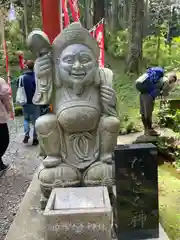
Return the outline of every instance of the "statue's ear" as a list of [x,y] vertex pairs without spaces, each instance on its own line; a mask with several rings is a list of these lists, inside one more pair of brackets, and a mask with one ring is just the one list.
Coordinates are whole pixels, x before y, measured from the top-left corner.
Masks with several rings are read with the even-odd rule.
[[99,71],[99,73],[101,81],[101,85],[106,85],[112,88],[113,82],[113,74],[112,70],[111,70],[107,68],[100,68]]
[[38,57],[42,55],[46,54],[52,51],[51,49],[52,47],[50,41],[48,37],[43,31],[39,30],[33,30],[29,35],[27,39],[27,45],[32,52]]

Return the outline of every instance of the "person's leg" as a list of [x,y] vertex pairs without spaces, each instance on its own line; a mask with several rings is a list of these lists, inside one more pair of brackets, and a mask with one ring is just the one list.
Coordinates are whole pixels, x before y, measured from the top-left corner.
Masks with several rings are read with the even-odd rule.
[[145,109],[144,107],[145,112],[144,110],[145,116],[145,120],[147,127],[148,131],[147,134],[153,136],[157,136],[160,134],[152,128],[152,116],[154,109],[154,104],[155,100],[150,96],[152,95],[146,94],[144,97],[144,105]]
[[3,171],[7,169],[8,167],[8,165],[5,165],[2,160],[2,158],[8,147],[9,143],[9,132],[7,124],[6,123],[4,124],[0,124],[0,171]]
[[26,143],[24,144],[28,143],[29,137],[30,139],[29,133],[30,135],[30,122],[29,109],[29,105],[27,104],[23,106],[24,123],[24,134],[25,134],[24,138],[23,143]]
[[144,129],[144,133],[146,136],[148,129],[147,122],[145,116],[145,106],[144,101],[145,103],[144,98],[145,98],[144,94],[140,94],[140,112],[141,118],[143,125]]
[[41,113],[41,111],[40,106],[32,105],[32,119],[33,129],[34,127],[33,132],[33,145],[38,145],[39,142],[37,137],[37,133],[35,127],[36,120],[40,117]]

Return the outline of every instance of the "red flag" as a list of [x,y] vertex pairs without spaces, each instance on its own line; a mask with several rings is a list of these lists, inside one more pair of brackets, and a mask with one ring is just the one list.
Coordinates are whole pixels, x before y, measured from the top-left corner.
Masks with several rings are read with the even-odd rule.
[[70,23],[70,22],[67,6],[67,0],[62,0],[62,8],[64,15],[64,27],[67,27]]
[[99,65],[99,66],[103,68],[104,66],[104,25],[105,24],[101,23],[96,27],[96,35],[95,33],[96,39],[97,40],[100,50]]
[[77,0],[68,0],[70,8],[72,15],[73,21],[75,22],[79,21],[80,17],[80,12],[78,6]]
[[22,54],[20,55],[19,56],[19,63],[21,70],[23,70],[25,66],[24,65],[24,59]]

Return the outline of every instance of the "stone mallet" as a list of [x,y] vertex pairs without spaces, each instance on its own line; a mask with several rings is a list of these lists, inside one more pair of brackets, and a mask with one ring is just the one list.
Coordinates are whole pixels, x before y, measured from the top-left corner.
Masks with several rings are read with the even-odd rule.
[[[48,37],[44,32],[38,29],[37,29],[33,31],[32,31],[28,37],[27,40],[27,45],[31,51],[37,58],[42,57],[48,54],[51,54],[52,50],[52,47]],[[41,101],[39,100],[43,98],[43,102],[47,102],[48,98],[48,95],[49,85],[52,79],[52,76],[50,76],[50,79],[48,76],[43,78],[40,81],[40,93],[39,97],[37,101]]]

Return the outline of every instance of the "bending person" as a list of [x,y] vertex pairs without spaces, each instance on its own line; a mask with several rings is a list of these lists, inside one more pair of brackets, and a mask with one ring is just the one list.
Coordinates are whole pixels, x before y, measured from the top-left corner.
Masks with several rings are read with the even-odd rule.
[[168,96],[169,93],[172,89],[177,80],[177,77],[175,73],[172,73],[167,76],[165,76],[164,71],[164,69],[159,67],[153,67],[148,69],[146,73],[145,73],[136,80],[136,88],[140,93],[140,112],[142,121],[144,128],[144,134],[147,135],[153,136],[157,136],[161,135],[152,127],[152,117],[154,109],[155,99],[159,96]]

